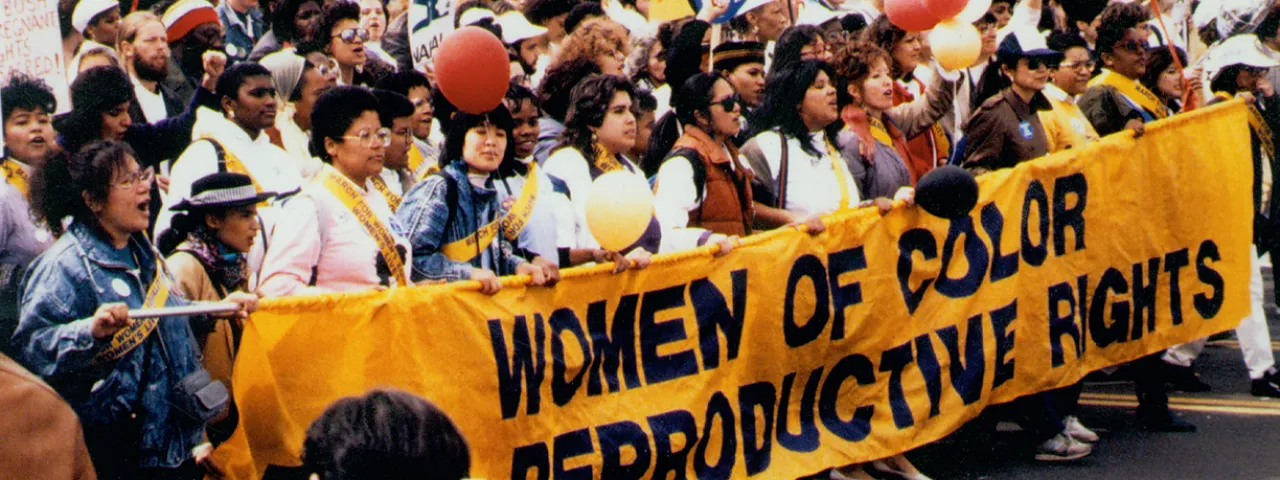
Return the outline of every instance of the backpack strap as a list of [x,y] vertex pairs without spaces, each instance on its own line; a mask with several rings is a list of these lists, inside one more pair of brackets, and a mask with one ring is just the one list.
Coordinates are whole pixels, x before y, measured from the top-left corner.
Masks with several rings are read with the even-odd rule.
[[674,150],[669,154],[667,158],[682,157],[686,158],[691,165],[693,172],[693,180],[696,190],[696,197],[700,202],[705,194],[706,172],[706,168],[701,155],[697,150],[691,148],[683,147]]
[[217,162],[217,173],[223,173],[227,172],[226,159],[226,152],[222,144],[212,137],[204,137],[202,140],[208,141],[214,149]]

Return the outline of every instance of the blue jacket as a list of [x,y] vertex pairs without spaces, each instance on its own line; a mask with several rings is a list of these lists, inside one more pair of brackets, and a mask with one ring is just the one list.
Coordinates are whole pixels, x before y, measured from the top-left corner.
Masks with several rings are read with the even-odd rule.
[[[419,281],[424,279],[453,281],[470,279],[472,267],[488,269],[499,275],[513,275],[516,268],[527,261],[515,255],[513,246],[498,233],[491,245],[484,246],[479,255],[470,262],[458,262],[450,259],[440,252],[440,247],[475,233],[481,225],[485,225],[500,217],[501,213],[497,192],[493,188],[493,178],[486,180],[486,187],[475,187],[468,181],[465,162],[459,159],[448,164],[439,173],[428,177],[411,188],[405,195],[396,215],[400,235],[409,240],[413,249],[412,281]],[[449,175],[457,186],[455,208],[451,212],[448,204],[446,179],[441,175]]]
[[246,15],[247,23],[243,22],[226,1],[217,4],[215,8],[218,17],[225,30],[225,40],[226,48],[229,58],[229,64],[247,60],[254,48],[257,41],[263,37],[266,26],[263,15],[258,8],[251,8]]
[[[142,234],[132,237],[127,248],[117,250],[105,240],[97,228],[74,221],[64,235],[32,265],[22,283],[22,305],[19,323],[12,342],[26,367],[43,378],[68,401],[81,420],[91,454],[96,459],[123,445],[140,446],[139,467],[175,467],[190,457],[190,450],[202,441],[204,424],[169,408],[171,392],[183,377],[201,367],[199,353],[186,316],[161,319],[159,325],[143,343],[115,361],[95,366],[91,365],[94,356],[109,344],[109,339],[96,340],[91,333],[91,318],[102,303],[124,302],[131,308],[139,308],[156,271],[155,253]],[[142,438],[122,438],[121,423],[135,410],[142,419]],[[188,303],[173,291],[166,305],[173,306]]]

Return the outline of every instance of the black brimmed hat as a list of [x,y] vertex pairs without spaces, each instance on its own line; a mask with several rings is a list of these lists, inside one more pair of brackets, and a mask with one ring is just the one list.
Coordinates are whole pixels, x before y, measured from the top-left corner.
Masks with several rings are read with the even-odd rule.
[[256,204],[275,196],[274,192],[258,192],[250,177],[243,174],[227,172],[209,174],[194,182],[192,189],[192,195],[170,208],[174,211],[187,211],[231,208]]
[[726,42],[716,46],[713,56],[714,67],[718,70],[731,71],[744,64],[755,63],[763,64],[765,60],[765,47],[761,42],[747,41],[740,42]]

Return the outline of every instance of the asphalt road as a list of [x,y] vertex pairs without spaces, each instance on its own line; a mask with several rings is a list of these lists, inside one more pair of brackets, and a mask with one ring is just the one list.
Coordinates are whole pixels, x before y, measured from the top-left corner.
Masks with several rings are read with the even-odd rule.
[[[1079,414],[1083,423],[1099,432],[1101,439],[1090,456],[1074,462],[1046,463],[1032,460],[1032,443],[1023,432],[990,430],[975,422],[947,438],[908,454],[921,471],[937,479],[1280,479],[1280,399],[1252,397],[1247,373],[1232,332],[1215,337],[1195,365],[1202,379],[1212,386],[1211,392],[1192,394],[1171,391],[1171,406],[1177,415],[1198,427],[1197,433],[1149,433],[1138,431],[1134,425],[1134,408],[1137,404],[1131,383],[1122,381],[1086,383]],[[1273,351],[1280,347],[1280,317],[1273,306],[1268,310],[1268,321],[1273,337]],[[1268,272],[1263,272],[1270,304],[1272,282]]]

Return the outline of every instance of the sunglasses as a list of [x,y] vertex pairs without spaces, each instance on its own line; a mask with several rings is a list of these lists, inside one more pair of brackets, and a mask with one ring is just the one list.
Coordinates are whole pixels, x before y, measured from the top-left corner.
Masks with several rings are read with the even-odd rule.
[[713,106],[717,105],[723,108],[726,112],[730,112],[734,111],[736,105],[740,104],[741,98],[737,93],[718,101],[712,101],[709,106]]
[[344,42],[349,44],[354,42],[356,38],[360,38],[361,42],[365,42],[370,39],[371,35],[368,29],[362,28],[347,28],[332,36],[339,38]]
[[1132,52],[1144,52],[1150,48],[1150,43],[1144,40],[1142,41],[1131,39],[1127,39],[1116,44],[1116,47]]
[[1051,69],[1056,68],[1057,64],[1051,60],[1038,57],[1031,57],[1026,59],[1029,70],[1037,70],[1043,67]]

